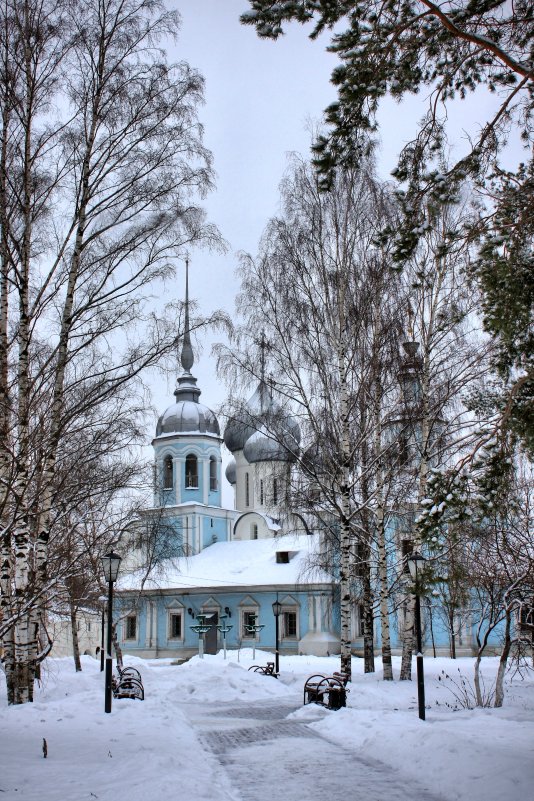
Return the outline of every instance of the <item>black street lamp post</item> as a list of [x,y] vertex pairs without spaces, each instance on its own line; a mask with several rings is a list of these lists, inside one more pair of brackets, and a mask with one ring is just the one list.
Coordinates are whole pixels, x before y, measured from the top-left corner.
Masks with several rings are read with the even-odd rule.
[[104,642],[105,636],[104,632],[105,626],[105,608],[103,604],[101,614],[101,638],[100,661],[100,671],[103,672],[104,670],[104,648],[105,644]]
[[107,632],[107,638],[105,664],[105,712],[110,714],[112,706],[112,617],[113,593],[113,584],[117,579],[118,574],[121,561],[121,556],[111,552],[101,558],[105,578],[108,583]]
[[408,565],[415,589],[415,622],[417,642],[417,652],[416,657],[417,673],[418,695],[418,704],[419,718],[425,721],[425,699],[424,672],[422,646],[420,591],[418,569],[424,565],[425,559],[419,552],[413,552],[408,558]]
[[279,618],[281,613],[282,605],[278,600],[278,593],[277,595],[277,599],[272,605],[273,613],[275,617],[275,670],[277,677],[279,673]]
[[105,664],[105,618],[106,610],[105,610],[107,598],[106,596],[100,596],[99,600],[101,604],[101,635],[100,658],[100,671],[103,672]]

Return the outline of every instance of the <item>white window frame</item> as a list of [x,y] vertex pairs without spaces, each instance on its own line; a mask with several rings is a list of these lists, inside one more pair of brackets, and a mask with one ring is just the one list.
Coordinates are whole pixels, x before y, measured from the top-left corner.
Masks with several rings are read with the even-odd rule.
[[[175,468],[173,459],[172,454],[167,454],[163,457],[162,468],[162,485],[163,491],[168,492],[172,491],[174,489],[175,477]],[[170,484],[167,484],[168,477],[170,477]],[[167,465],[170,465],[170,469],[168,469]]]
[[[254,640],[254,635],[246,631],[245,625],[245,621],[246,615],[250,614],[254,614],[256,617],[256,623],[259,618],[259,607],[248,606],[240,608],[240,631],[241,639],[250,641]],[[256,633],[256,642],[258,642],[261,634],[261,630]]]
[[[294,641],[300,639],[299,628],[299,610],[297,606],[293,605],[282,606],[281,615],[282,620],[281,633],[281,639]],[[295,616],[295,628],[296,630],[294,635],[286,635],[285,624],[286,622],[285,615],[289,613],[294,614]]]
[[[124,623],[124,638],[123,636],[124,641],[133,642],[138,640],[139,632],[139,626],[138,615],[135,613],[131,613],[126,616]],[[128,631],[129,623],[131,619],[135,620],[135,635],[133,636],[129,635]]]
[[[184,642],[184,631],[185,629],[183,608],[171,608],[167,610],[167,640],[170,642]],[[174,616],[179,617],[181,621],[181,633],[178,637],[172,634],[172,617]]]
[[[199,475],[200,471],[199,468],[200,466],[199,459],[196,453],[190,452],[186,455],[184,467],[184,482],[186,490],[195,490],[199,489],[200,479]],[[197,471],[193,474],[192,478],[189,477],[188,470],[188,460],[190,460],[190,464],[194,458],[195,470]],[[188,483],[194,479],[195,479],[197,483]]]

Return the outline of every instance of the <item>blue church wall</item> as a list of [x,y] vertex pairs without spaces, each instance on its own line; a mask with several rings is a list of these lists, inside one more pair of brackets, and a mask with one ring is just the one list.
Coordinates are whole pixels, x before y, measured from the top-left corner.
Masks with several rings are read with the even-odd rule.
[[[196,651],[198,647],[198,634],[192,628],[196,623],[196,614],[218,610],[219,615],[224,614],[226,606],[232,614],[226,620],[226,625],[232,627],[226,636],[227,647],[231,649],[253,647],[253,638],[244,634],[242,623],[242,610],[258,613],[257,623],[263,626],[256,639],[256,648],[273,648],[275,641],[275,620],[272,610],[272,603],[278,598],[275,592],[256,592],[252,590],[249,594],[244,591],[191,595],[148,596],[143,598],[137,610],[136,639],[125,639],[124,628],[121,635],[122,647],[128,652],[145,651],[147,647],[147,609],[150,602],[156,605],[157,637],[153,636],[152,647],[160,651]],[[297,651],[299,641],[308,633],[308,596],[306,592],[279,591],[278,596],[281,601],[289,597],[296,603],[284,605],[284,609],[296,612],[298,620],[296,637],[284,637],[282,621],[280,619],[280,650]],[[434,608],[423,607],[423,639],[426,656],[431,656],[434,649],[442,653],[450,648],[450,638],[446,627]],[[473,625],[467,625],[456,637],[456,649],[471,648],[477,620],[473,617]],[[403,617],[400,612],[390,617],[392,648],[401,649],[402,641],[397,629],[397,621]],[[170,636],[169,617],[172,613],[181,615],[182,636],[174,639]],[[501,625],[492,632],[488,645],[488,650],[497,649],[500,644]],[[339,631],[339,603],[334,598],[333,615],[333,631]],[[117,602],[115,615],[124,615],[128,608],[127,598]],[[381,645],[379,618],[375,618],[375,647],[378,651]],[[222,635],[218,633],[218,648],[222,648]],[[354,646],[359,647],[357,637]]]
[[[155,503],[166,506],[173,505],[179,502],[190,502],[207,503],[213,506],[221,507],[221,464],[219,444],[218,440],[212,441],[201,441],[182,438],[179,440],[154,442],[156,468],[155,489]],[[164,464],[167,457],[173,458],[173,466],[172,487],[165,487],[165,471]],[[195,481],[192,487],[190,478],[187,474],[187,456],[192,456],[197,459]],[[210,475],[210,460],[214,461],[215,468],[212,482]]]
[[227,541],[227,523],[226,519],[206,515],[202,517],[202,547],[204,548],[209,547],[212,543],[216,541],[220,542]]
[[[245,635],[242,624],[243,620],[242,614],[245,610],[257,613],[257,624],[264,626],[256,637],[256,647],[273,647],[275,642],[275,620],[272,609],[272,603],[277,600],[276,592],[252,592],[246,591],[188,595],[143,596],[136,611],[137,617],[136,636],[133,640],[125,638],[125,630],[123,626],[121,637],[123,648],[128,652],[147,650],[147,613],[150,603],[154,603],[157,611],[157,638],[153,636],[153,646],[160,650],[196,650],[198,646],[198,633],[191,628],[196,624],[196,614],[217,610],[220,616],[227,607],[232,615],[226,618],[226,625],[232,627],[225,637],[228,648],[253,647],[253,637]],[[296,612],[298,621],[296,636],[284,638],[283,623],[280,619],[280,649],[297,650],[299,640],[308,633],[308,593],[280,590],[277,598],[283,603],[283,610]],[[176,639],[169,638],[169,617],[172,613],[182,615],[182,636]],[[129,609],[127,597],[117,600],[115,615],[123,615]],[[218,633],[218,648],[222,647],[222,635]]]

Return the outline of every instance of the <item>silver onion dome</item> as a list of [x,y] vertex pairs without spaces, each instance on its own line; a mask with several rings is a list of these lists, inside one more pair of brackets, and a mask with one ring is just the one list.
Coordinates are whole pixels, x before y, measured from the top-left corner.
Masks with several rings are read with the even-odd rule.
[[264,383],[261,381],[257,388],[251,397],[237,413],[229,419],[224,432],[224,442],[228,449],[233,453],[243,449],[245,443],[252,434],[257,430],[261,416],[263,406],[267,404],[267,389]]
[[175,404],[171,405],[159,418],[156,429],[156,437],[167,434],[208,434],[220,436],[220,430],[218,421],[212,410],[202,404],[188,400],[178,400]]
[[[300,441],[300,429],[296,420],[284,410],[273,400],[270,390],[262,379],[253,395],[238,413],[228,421],[224,434],[224,441],[229,450],[233,452],[244,450],[247,443],[252,439],[256,443],[265,440],[260,452],[271,453],[268,459],[288,461],[288,453],[294,453]],[[278,442],[283,443],[276,448]],[[273,432],[272,437],[268,432]],[[265,459],[254,459],[260,461]]]
[[289,431],[285,430],[281,442],[263,428],[251,435],[245,444],[243,451],[246,460],[250,463],[277,461],[288,462],[292,462],[296,459],[298,447],[298,442]]
[[235,485],[237,478],[236,462],[233,456],[226,468],[225,474],[228,481],[231,485]]

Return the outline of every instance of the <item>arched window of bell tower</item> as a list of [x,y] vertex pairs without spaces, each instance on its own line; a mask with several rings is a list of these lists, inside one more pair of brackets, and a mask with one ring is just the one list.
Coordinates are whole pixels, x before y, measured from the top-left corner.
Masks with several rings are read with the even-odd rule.
[[171,455],[167,455],[164,459],[163,464],[163,489],[173,489],[173,460]]
[[198,458],[193,454],[189,454],[186,456],[185,467],[185,488],[198,488]]
[[218,489],[217,470],[217,461],[213,455],[210,459],[209,466],[210,488],[211,491],[214,491]]

